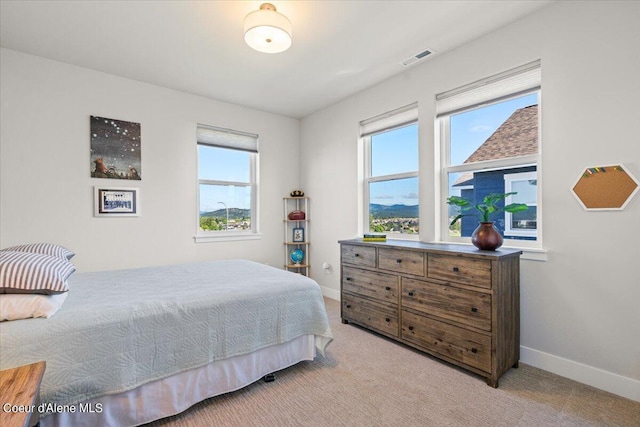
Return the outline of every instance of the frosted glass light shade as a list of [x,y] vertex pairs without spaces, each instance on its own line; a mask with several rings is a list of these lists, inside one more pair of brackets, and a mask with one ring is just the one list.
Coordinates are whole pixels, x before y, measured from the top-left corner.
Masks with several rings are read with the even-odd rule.
[[258,51],[266,53],[279,53],[288,49],[292,43],[292,30],[290,21],[283,15],[277,12],[275,6],[267,3],[261,5],[260,10],[249,13],[244,20],[245,42],[252,48]]

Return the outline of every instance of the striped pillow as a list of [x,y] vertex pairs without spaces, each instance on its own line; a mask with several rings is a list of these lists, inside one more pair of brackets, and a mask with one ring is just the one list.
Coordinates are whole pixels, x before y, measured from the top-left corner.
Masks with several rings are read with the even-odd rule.
[[75,270],[75,266],[67,260],[47,255],[24,252],[16,252],[2,251],[0,255],[0,293],[10,294],[15,293],[26,294],[56,294],[68,291],[66,280]]
[[28,244],[15,246],[3,249],[1,251],[18,252],[25,252],[43,254],[61,258],[66,260],[70,260],[75,254],[74,252],[68,249],[56,244],[48,243],[34,243]]

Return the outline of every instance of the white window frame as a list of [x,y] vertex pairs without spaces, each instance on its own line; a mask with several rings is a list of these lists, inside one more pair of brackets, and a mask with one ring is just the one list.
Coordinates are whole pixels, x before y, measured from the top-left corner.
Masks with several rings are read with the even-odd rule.
[[[436,141],[440,141],[440,154],[439,165],[441,186],[439,191],[440,219],[439,235],[435,240],[450,243],[470,243],[470,237],[449,236],[448,205],[446,201],[449,194],[449,174],[456,173],[487,171],[536,166],[535,174],[537,181],[537,204],[538,202],[536,240],[510,239],[505,231],[504,246],[526,249],[532,252],[542,252],[542,228],[541,217],[542,208],[541,159],[542,135],[541,128],[542,104],[541,93],[540,60],[530,63],[444,93],[436,96]],[[538,154],[455,165],[451,165],[450,128],[450,117],[456,114],[528,95],[537,92],[538,100]],[[545,259],[545,256],[532,255],[531,259]]]
[[[258,135],[249,133],[206,125],[198,124],[197,147],[201,145],[231,150],[237,150],[249,152],[249,160],[250,176],[248,182],[205,179],[200,179],[199,169],[197,173],[196,229],[196,234],[194,239],[196,243],[260,239],[259,226],[259,186],[258,182],[259,170]],[[215,185],[245,187],[249,187],[251,191],[251,229],[242,231],[214,230],[207,231],[200,229],[200,187],[202,185]],[[199,155],[196,163],[199,168]]]
[[[419,170],[407,172],[376,176],[371,177],[372,167],[372,149],[371,147],[372,137],[378,134],[398,129],[418,123],[418,109],[417,102],[366,120],[361,122],[361,139],[363,143],[364,164],[363,171],[363,232],[366,233],[370,232],[369,224],[370,208],[370,184],[410,178],[415,178],[419,181]],[[419,234],[389,233],[386,237],[401,240],[419,240]],[[420,206],[420,200],[418,200],[418,206]]]
[[[508,212],[505,212],[505,228],[504,232],[505,236],[537,237],[537,224],[535,229],[516,229],[512,228],[512,213]],[[509,174],[504,174],[505,188],[506,193],[512,192],[512,188],[513,182],[537,180],[537,174],[534,170],[529,172],[525,172]],[[516,203],[513,196],[508,196],[505,200],[505,204]],[[536,203],[527,204],[527,206],[535,206],[537,209],[538,203],[536,200]],[[537,213],[535,217],[539,217]]]

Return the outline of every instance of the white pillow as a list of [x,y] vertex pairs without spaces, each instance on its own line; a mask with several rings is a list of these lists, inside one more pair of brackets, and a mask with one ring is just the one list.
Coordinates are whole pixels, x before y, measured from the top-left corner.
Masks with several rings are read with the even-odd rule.
[[30,318],[39,318],[37,317],[49,318],[59,310],[68,295],[68,291],[64,293],[51,295],[31,294],[0,294],[0,321],[16,320]]

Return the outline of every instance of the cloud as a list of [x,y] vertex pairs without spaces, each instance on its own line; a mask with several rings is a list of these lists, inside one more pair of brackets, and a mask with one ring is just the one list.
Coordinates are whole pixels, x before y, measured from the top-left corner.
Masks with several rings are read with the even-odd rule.
[[403,198],[408,199],[418,199],[418,194],[413,192],[406,194],[402,196]]
[[474,125],[476,126],[472,126],[470,129],[471,132],[486,132],[492,130],[492,127],[487,125]]

